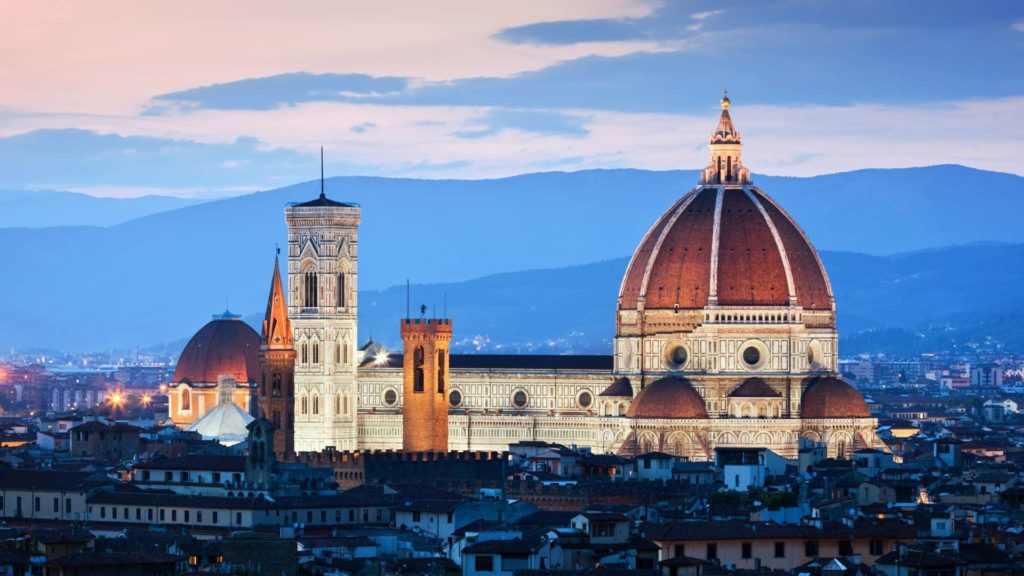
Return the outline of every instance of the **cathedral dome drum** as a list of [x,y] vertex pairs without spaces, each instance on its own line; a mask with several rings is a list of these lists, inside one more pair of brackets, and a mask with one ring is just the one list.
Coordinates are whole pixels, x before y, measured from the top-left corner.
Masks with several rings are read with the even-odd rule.
[[807,236],[778,203],[751,182],[750,173],[741,160],[741,140],[729,112],[729,99],[724,97],[719,122],[710,139],[710,161],[697,186],[673,204],[647,232],[631,258],[620,285],[616,314],[616,374],[637,377],[642,388],[646,379],[672,374],[722,374],[762,376],[834,372],[838,365],[834,299],[825,268]]
[[794,307],[831,312],[834,308],[829,280],[814,247],[790,216],[770,197],[751,183],[748,170],[742,165],[740,157],[741,141],[729,113],[729,99],[722,99],[722,115],[710,141],[711,163],[703,171],[699,185],[681,198],[654,223],[634,253],[622,281],[618,302],[619,311],[694,310],[718,307]]

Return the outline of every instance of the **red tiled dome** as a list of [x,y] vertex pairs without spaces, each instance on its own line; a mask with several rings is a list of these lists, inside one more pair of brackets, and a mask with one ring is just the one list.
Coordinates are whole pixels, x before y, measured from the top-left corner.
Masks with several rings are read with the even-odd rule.
[[806,387],[801,399],[801,418],[870,418],[871,414],[866,402],[858,391],[849,384],[834,376],[821,376],[808,379],[809,386]]
[[180,355],[173,378],[174,383],[185,381],[196,384],[201,383],[216,383],[219,375],[229,376],[240,383],[255,383],[260,372],[257,353],[260,347],[260,338],[256,331],[238,317],[216,317],[208,323],[191,338]]
[[682,378],[671,376],[657,380],[646,386],[632,401],[627,412],[627,417],[636,418],[691,418],[704,419],[708,418],[704,400],[688,381]]
[[[798,306],[818,310],[833,310],[833,302],[826,273],[813,247],[793,220],[769,197],[754,186],[728,185],[701,185],[684,196],[656,222],[635,252],[622,282],[619,303],[620,310],[636,309],[642,298],[644,310],[663,309],[700,309],[706,307],[714,287],[720,306],[787,306],[791,290]],[[715,223],[720,189],[721,202],[717,235]],[[712,258],[717,258],[717,267],[713,266]],[[712,287],[712,274],[717,278]]]

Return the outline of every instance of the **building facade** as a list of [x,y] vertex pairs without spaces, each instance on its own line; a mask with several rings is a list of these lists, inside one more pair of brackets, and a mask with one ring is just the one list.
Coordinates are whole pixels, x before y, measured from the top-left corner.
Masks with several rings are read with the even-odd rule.
[[[765,447],[786,458],[796,458],[802,440],[825,444],[829,456],[849,456],[855,449],[885,447],[875,434],[876,423],[860,393],[838,376],[838,344],[832,288],[819,256],[800,228],[774,200],[754,184],[741,158],[741,138],[732,121],[727,96],[710,142],[710,161],[697,186],[677,201],[651,227],[633,254],[615,303],[616,333],[611,356],[494,356],[450,355],[432,339],[430,362],[419,361],[409,337],[423,335],[402,324],[406,354],[392,354],[370,341],[356,351],[358,205],[332,201],[322,191],[318,200],[288,206],[288,307],[295,349],[295,451],[325,449],[502,450],[519,441],[548,441],[629,455],[657,451],[696,460],[713,460],[715,448]],[[419,384],[432,387],[428,396],[416,397],[416,374],[431,369]],[[450,339],[450,321],[424,317],[418,328],[445,325]],[[439,409],[446,411],[446,434],[434,430]]]

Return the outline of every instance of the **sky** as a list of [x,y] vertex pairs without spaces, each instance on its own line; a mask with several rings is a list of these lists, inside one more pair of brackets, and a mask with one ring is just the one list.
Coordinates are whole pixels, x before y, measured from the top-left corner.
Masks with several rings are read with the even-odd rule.
[[76,2],[0,0],[0,189],[56,189],[125,197],[147,194],[212,197],[278,187],[318,177],[320,146],[325,148],[327,174],[430,178],[491,178],[538,171],[614,168],[673,169],[703,167],[723,90],[728,89],[747,164],[756,173],[803,176],[850,170],[952,163],[1024,175],[1024,2],[916,0],[810,1],[515,0],[351,1],[236,1],[84,0]]

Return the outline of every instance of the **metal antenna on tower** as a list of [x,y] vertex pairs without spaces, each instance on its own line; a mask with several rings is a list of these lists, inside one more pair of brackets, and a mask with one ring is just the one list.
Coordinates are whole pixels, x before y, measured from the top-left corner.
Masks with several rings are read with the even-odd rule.
[[322,199],[326,198],[325,194],[324,175],[324,159],[323,146],[321,146],[320,154],[321,158],[321,187],[320,198]]

